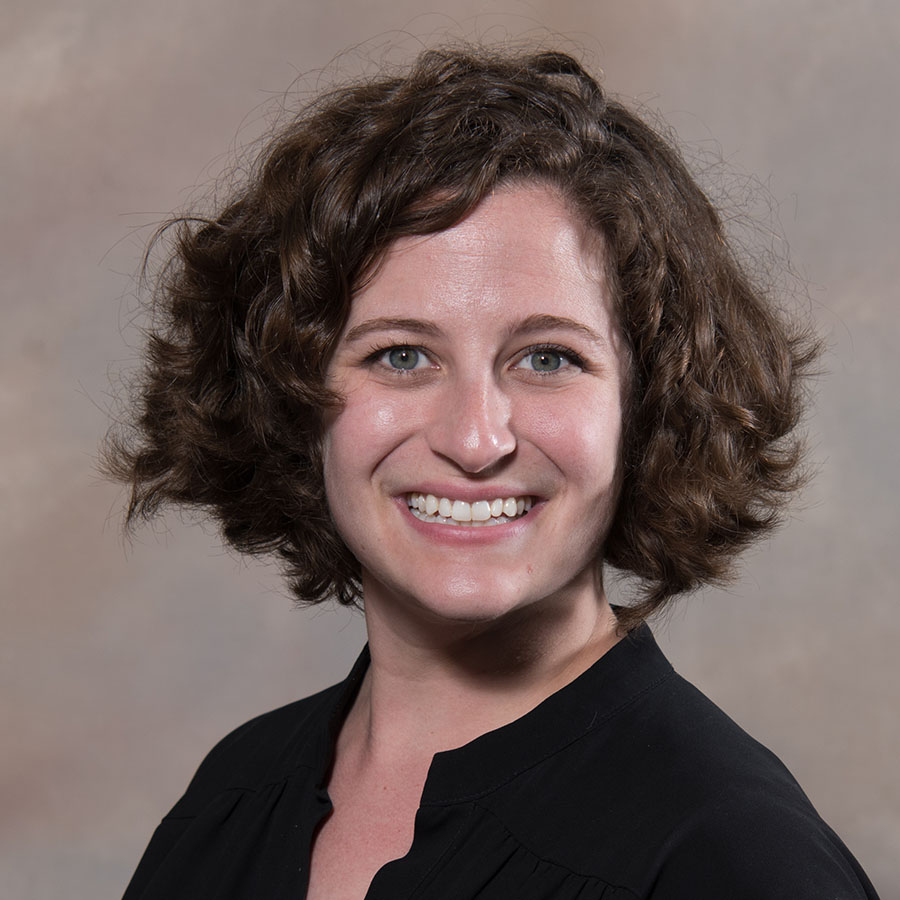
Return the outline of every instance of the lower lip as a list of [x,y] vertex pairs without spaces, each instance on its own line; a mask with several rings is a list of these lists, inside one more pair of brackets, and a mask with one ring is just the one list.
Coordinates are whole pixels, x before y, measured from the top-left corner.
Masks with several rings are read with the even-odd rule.
[[478,546],[492,544],[516,538],[521,535],[533,524],[543,505],[538,502],[524,515],[506,523],[479,527],[425,522],[413,515],[404,496],[396,500],[407,523],[418,533],[430,541],[444,545],[467,546]]

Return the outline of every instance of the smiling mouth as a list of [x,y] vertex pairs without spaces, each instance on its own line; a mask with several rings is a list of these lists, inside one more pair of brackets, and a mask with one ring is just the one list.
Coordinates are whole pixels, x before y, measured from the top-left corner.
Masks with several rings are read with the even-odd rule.
[[414,516],[425,523],[458,526],[488,526],[508,523],[526,515],[533,505],[533,497],[527,496],[487,499],[470,502],[443,497],[437,497],[433,494],[411,493],[406,496],[407,505]]

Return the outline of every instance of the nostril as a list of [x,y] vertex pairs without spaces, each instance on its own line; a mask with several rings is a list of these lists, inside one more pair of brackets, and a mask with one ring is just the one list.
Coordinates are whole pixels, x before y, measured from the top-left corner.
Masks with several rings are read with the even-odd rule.
[[472,381],[457,381],[451,385],[432,421],[429,431],[429,442],[435,452],[453,462],[460,470],[470,474],[482,475],[492,467],[515,451],[517,442],[510,421],[511,410],[509,400],[494,382],[488,383],[480,378]]

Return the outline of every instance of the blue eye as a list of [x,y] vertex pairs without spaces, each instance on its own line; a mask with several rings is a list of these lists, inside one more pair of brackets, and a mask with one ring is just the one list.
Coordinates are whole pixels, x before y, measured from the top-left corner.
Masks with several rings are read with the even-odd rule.
[[528,354],[526,359],[530,360],[530,366],[534,371],[541,372],[549,372],[556,371],[564,365],[564,357],[560,353],[549,350],[541,350]]
[[551,374],[564,369],[584,367],[582,360],[572,352],[547,346],[545,347],[538,347],[528,351],[521,357],[517,366],[540,374]]
[[421,355],[415,348],[409,347],[396,347],[386,352],[385,356],[388,363],[392,368],[400,370],[413,370],[419,366]]

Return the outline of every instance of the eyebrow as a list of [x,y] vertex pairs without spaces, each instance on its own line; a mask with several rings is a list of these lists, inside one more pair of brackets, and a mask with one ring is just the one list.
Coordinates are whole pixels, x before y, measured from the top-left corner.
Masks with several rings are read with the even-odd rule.
[[570,318],[547,314],[535,314],[527,317],[508,331],[510,336],[550,330],[568,330],[579,334],[600,345],[605,345],[606,341],[601,335],[586,325]]
[[[441,337],[442,331],[439,326],[431,321],[413,318],[391,317],[379,317],[359,324],[350,329],[344,338],[345,342],[354,342],[374,332],[385,331],[405,331],[429,337]],[[518,335],[550,330],[568,330],[582,335],[598,345],[605,345],[606,341],[602,336],[584,324],[570,318],[548,314],[534,314],[513,325],[507,332],[507,338]]]
[[379,317],[364,322],[350,329],[343,340],[350,342],[358,340],[373,332],[384,331],[407,331],[430,337],[440,337],[441,329],[435,324],[426,320],[410,318]]

